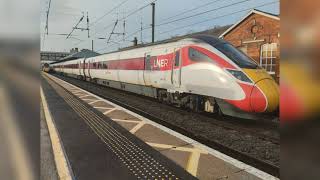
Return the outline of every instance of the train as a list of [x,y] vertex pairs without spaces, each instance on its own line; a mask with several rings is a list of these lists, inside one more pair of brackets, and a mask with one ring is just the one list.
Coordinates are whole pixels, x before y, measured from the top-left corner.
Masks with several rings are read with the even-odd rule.
[[191,110],[197,112],[203,112],[214,113],[246,118],[250,118],[260,114],[266,114],[274,112],[278,110],[279,102],[279,89],[278,85],[272,77],[252,59],[229,43],[222,39],[207,35],[198,35],[192,37],[156,44],[117,51],[93,57],[53,63],[51,66],[55,72],[83,80],[114,88],[123,90],[154,98],[162,102]]
[[50,65],[49,63],[44,63],[41,68],[42,68],[42,71],[49,73],[53,71],[53,69]]

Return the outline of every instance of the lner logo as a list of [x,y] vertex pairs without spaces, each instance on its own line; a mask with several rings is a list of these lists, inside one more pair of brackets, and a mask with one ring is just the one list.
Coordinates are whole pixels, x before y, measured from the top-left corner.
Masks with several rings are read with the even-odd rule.
[[155,68],[159,67],[157,68],[162,68],[168,66],[168,59],[156,59],[158,60],[154,61],[153,67]]

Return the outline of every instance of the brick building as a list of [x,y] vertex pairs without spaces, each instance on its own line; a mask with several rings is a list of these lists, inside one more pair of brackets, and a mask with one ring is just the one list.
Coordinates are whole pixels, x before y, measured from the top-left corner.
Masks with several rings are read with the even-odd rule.
[[264,68],[279,82],[279,74],[280,46],[280,19],[278,15],[272,14],[253,9],[255,10],[250,11],[250,12],[238,22],[225,31],[220,37],[234,45],[236,47],[240,49],[255,60],[259,64]]

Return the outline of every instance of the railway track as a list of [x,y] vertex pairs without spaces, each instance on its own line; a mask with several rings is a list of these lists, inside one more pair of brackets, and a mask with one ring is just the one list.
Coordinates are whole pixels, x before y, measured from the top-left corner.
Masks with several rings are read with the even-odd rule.
[[194,113],[174,107],[159,103],[153,99],[144,97],[131,93],[106,87],[99,85],[55,74],[55,76],[110,101],[169,128],[208,146],[243,162],[275,176],[279,178],[280,162],[280,144],[279,146],[280,136],[278,130],[278,126],[274,124],[262,123],[262,125],[257,122],[251,121],[240,122],[240,120],[229,117],[223,117],[213,116],[206,114],[202,114]]

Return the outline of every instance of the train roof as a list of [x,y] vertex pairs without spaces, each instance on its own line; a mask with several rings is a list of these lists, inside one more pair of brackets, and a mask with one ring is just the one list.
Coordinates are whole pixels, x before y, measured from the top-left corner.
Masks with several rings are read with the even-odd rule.
[[215,36],[205,35],[197,35],[193,37],[192,38],[203,41],[204,42],[213,46],[214,46],[218,44],[224,43],[228,43],[226,41],[220,38],[214,37]]
[[[120,49],[120,50],[115,51],[106,53],[100,55],[104,55],[116,53],[131,50],[138,49],[142,48],[149,47],[171,43],[175,43],[176,42],[185,40],[194,43],[204,43],[202,42],[209,44],[213,46],[220,43],[227,43],[227,42],[220,38],[217,38],[217,37],[205,34],[195,34],[197,35],[192,35],[179,37],[165,40],[156,42],[155,43],[141,44],[140,44],[136,46],[132,46]],[[58,61],[50,64],[56,64],[62,62],[66,62],[71,61],[76,59],[85,58],[90,58],[88,57],[80,57],[76,58],[68,59],[60,61]]]
[[87,49],[83,49],[79,52],[77,52],[63,58],[58,61],[57,61],[49,64],[57,64],[57,63],[70,61],[82,58],[87,58],[94,57],[100,55],[102,55],[98,53]]
[[107,54],[119,52],[127,50],[136,49],[136,48],[153,46],[155,45],[159,45],[163,44],[176,42],[180,40],[191,38],[197,36],[205,36],[218,37],[229,28],[232,26],[230,25],[226,25],[224,26],[220,26],[212,28],[214,29],[209,29],[204,31],[192,33],[174,37],[172,38],[159,41],[158,41],[154,43],[138,44],[137,46],[133,46],[127,47],[114,51],[106,53],[104,54]]
[[[196,42],[200,42],[200,41],[205,42],[212,45],[214,44],[221,43],[227,43],[223,39],[215,37],[215,36],[204,34],[197,34],[195,35],[191,35],[178,37],[164,40],[153,43],[141,44],[134,46],[127,47],[122,49],[110,52],[104,54],[102,55],[126,51],[129,50],[137,49],[141,48],[148,47],[165,44],[177,42],[183,40],[187,40],[187,39],[196,43]],[[198,39],[199,41],[197,41]]]

